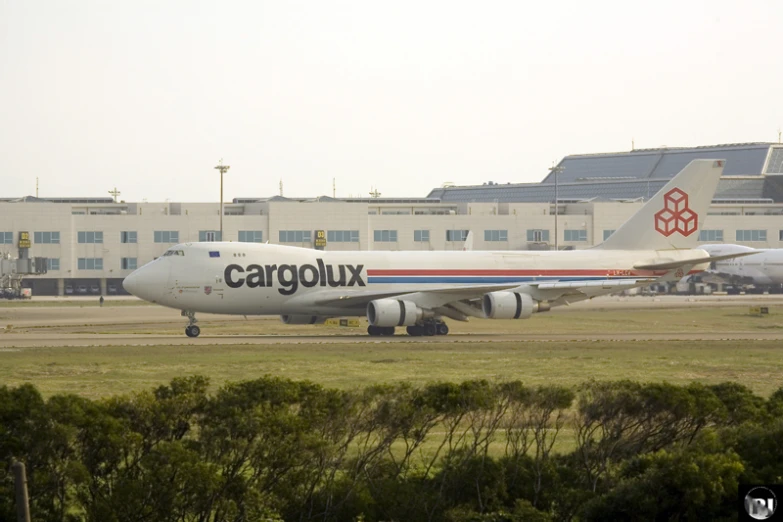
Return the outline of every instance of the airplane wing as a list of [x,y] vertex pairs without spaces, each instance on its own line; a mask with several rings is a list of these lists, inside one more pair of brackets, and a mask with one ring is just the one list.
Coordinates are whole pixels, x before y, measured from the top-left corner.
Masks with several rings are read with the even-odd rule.
[[517,288],[520,284],[512,284],[474,285],[457,287],[453,286],[430,288],[422,291],[412,292],[409,287],[398,291],[376,291],[370,290],[350,292],[337,296],[332,291],[325,293],[323,298],[316,298],[315,305],[329,305],[349,307],[356,307],[365,305],[374,300],[385,298],[404,298],[412,301],[421,306],[428,306],[432,303],[438,303],[433,306],[439,306],[452,300],[461,300],[481,297],[486,293]]
[[634,268],[640,270],[667,270],[674,269],[690,265],[695,265],[714,262],[729,259],[751,255],[758,254],[757,250],[749,252],[737,252],[730,254],[692,259],[687,259],[674,261],[645,264],[638,264],[634,265]]
[[619,280],[577,281],[529,283],[519,289],[540,301],[549,301],[553,307],[581,300],[609,294],[654,283],[658,278],[630,278]]
[[372,300],[387,298],[397,298],[412,302],[422,308],[433,310],[458,320],[466,320],[467,316],[483,317],[480,300],[487,293],[506,290],[527,294],[539,301],[548,301],[551,306],[558,306],[649,284],[655,281],[655,278],[631,278],[584,281],[547,281],[517,284],[473,285],[469,286],[433,288],[410,293],[410,288],[398,291],[365,291],[349,292],[337,297],[330,292],[320,299],[316,300],[315,304],[350,308],[357,308],[365,306]]

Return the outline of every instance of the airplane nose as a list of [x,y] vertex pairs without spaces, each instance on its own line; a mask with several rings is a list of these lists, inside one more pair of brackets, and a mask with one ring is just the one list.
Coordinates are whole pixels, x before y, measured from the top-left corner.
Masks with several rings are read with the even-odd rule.
[[125,277],[122,283],[123,288],[129,293],[136,296],[139,289],[138,276],[138,269],[126,277]]
[[168,284],[169,272],[170,268],[165,260],[158,259],[138,269],[133,272],[123,280],[123,286],[126,291],[135,296],[154,303],[159,301]]

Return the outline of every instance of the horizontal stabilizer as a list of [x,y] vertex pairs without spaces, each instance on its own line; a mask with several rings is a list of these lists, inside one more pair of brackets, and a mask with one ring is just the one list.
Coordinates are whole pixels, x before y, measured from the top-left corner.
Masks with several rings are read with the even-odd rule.
[[691,266],[706,263],[710,263],[723,260],[747,256],[756,254],[759,252],[753,251],[751,252],[740,252],[719,256],[714,256],[698,258],[694,258],[668,262],[645,264],[640,264],[634,265],[634,268],[640,270],[669,270],[691,265]]

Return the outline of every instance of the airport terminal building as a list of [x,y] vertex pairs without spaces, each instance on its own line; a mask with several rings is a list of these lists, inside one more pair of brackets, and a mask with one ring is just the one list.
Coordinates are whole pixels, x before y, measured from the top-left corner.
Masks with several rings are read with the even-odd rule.
[[[482,185],[435,188],[424,198],[286,198],[237,198],[224,205],[223,234],[219,233],[219,203],[142,203],[116,202],[111,198],[0,198],[0,251],[15,256],[20,232],[28,232],[32,241],[29,256],[48,257],[48,273],[24,280],[36,295],[122,294],[121,280],[136,268],[152,260],[176,243],[217,240],[276,243],[314,249],[317,235],[323,232],[328,250],[462,250],[467,233],[472,230],[474,250],[518,250],[590,247],[603,241],[693,159],[711,158],[727,160],[710,212],[701,226],[699,240],[705,243],[737,243],[759,248],[783,248],[783,145],[776,143],[750,143],[689,148],[636,149],[630,152],[566,156],[542,182],[520,184],[487,182]],[[557,239],[555,235],[555,211],[557,207]]]

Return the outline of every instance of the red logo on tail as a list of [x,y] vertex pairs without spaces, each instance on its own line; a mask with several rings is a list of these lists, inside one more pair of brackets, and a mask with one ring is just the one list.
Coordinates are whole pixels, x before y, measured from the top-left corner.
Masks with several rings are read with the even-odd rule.
[[664,209],[654,214],[655,226],[656,231],[667,237],[678,231],[682,236],[689,236],[698,229],[698,215],[690,209],[688,205],[688,196],[685,192],[678,188],[674,188],[664,195]]

